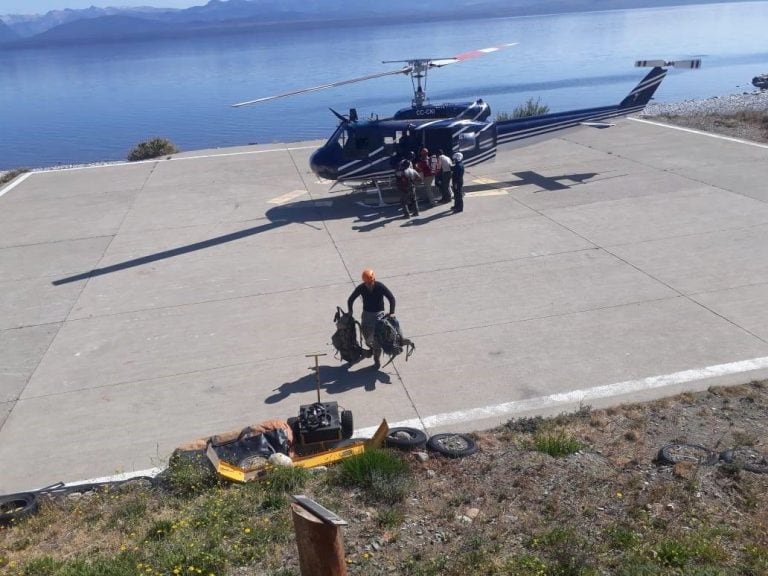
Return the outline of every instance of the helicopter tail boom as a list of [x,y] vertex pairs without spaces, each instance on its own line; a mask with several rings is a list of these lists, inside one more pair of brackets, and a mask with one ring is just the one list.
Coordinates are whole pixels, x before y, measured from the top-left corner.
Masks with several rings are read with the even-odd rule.
[[700,60],[672,61],[637,61],[636,66],[646,65],[653,66],[652,70],[640,81],[618,105],[576,110],[508,120],[497,123],[498,145],[522,146],[561,135],[565,132],[586,126],[600,128],[610,127],[609,119],[618,118],[641,111],[649,102],[667,74],[666,67],[673,66],[692,69],[700,67]]

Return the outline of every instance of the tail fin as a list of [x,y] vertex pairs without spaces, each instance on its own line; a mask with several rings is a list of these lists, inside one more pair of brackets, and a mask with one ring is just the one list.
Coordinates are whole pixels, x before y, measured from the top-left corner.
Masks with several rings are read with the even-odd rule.
[[653,68],[621,102],[619,106],[622,108],[645,106],[650,100],[666,75],[667,70],[658,66]]
[[666,61],[664,60],[642,60],[634,62],[636,67],[654,67],[620,104],[620,108],[626,108],[638,106],[645,106],[650,100],[667,73],[666,68],[671,67],[694,69],[700,68],[701,64],[701,59],[691,59],[687,60]]

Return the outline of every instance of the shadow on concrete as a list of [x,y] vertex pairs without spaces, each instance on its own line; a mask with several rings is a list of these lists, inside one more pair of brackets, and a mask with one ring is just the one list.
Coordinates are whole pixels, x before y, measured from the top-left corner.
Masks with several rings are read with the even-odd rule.
[[545,176],[532,171],[515,172],[514,175],[521,180],[511,185],[518,185],[532,184],[548,191],[566,190],[571,187],[560,182],[562,181],[569,181],[575,184],[582,184],[597,175],[596,173],[569,174],[557,176]]
[[523,171],[513,173],[513,175],[518,177],[518,180],[501,181],[490,183],[484,183],[464,185],[464,193],[484,191],[495,188],[498,189],[528,185],[533,185],[548,191],[568,190],[573,186],[564,184],[561,181],[568,181],[574,184],[582,184],[599,174],[595,173],[566,174],[555,176],[545,176],[533,171]]
[[265,213],[267,223],[186,245],[132,259],[52,281],[53,285],[62,285],[152,263],[235,241],[291,224],[308,224],[332,220],[353,219],[357,222],[371,222],[368,225],[354,228],[361,232],[366,232],[388,223],[387,214],[396,214],[399,208],[394,206],[374,207],[355,202],[355,194],[332,200],[306,200],[272,208]]
[[[389,374],[379,369],[375,369],[372,364],[368,364],[369,360],[365,360],[352,367],[346,363],[339,366],[320,366],[320,395],[322,401],[325,394],[339,394],[355,388],[362,388],[368,391],[375,391],[377,381],[386,384],[391,383],[391,378]],[[313,368],[310,373],[294,381],[284,383],[272,391],[275,393],[265,398],[265,404],[273,404],[280,403],[291,395],[296,393],[317,392],[317,379]]]
[[[306,224],[311,226],[313,222],[347,219],[363,225],[353,225],[352,229],[361,232],[369,232],[403,218],[399,204],[392,204],[381,206],[373,206],[360,201],[364,196],[358,193],[331,200],[306,200],[275,207],[268,210],[265,215],[268,222],[253,227],[148,255],[132,259],[52,281],[56,286],[84,280],[194,252],[245,238],[291,224]],[[549,191],[569,189],[569,186],[559,183],[562,179],[577,183],[583,183],[597,174],[595,173],[573,174],[549,177],[530,171],[513,173],[521,179],[513,181],[465,186],[465,192],[532,184]],[[450,212],[441,212],[404,225],[421,225],[450,214]]]

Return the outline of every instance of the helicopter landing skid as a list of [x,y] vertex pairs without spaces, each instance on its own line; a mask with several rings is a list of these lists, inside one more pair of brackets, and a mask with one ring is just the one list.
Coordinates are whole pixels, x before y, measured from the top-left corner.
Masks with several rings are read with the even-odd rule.
[[381,180],[377,179],[360,185],[356,189],[366,194],[366,199],[362,201],[358,201],[357,204],[366,207],[382,208],[399,204],[399,200],[397,201],[386,202],[384,199],[385,193],[394,191],[394,187],[391,178],[387,178]]

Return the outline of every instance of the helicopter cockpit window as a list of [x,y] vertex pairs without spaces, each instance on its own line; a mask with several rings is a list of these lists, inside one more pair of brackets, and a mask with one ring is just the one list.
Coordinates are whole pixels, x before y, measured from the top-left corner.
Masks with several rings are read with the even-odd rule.
[[343,146],[343,153],[346,158],[355,159],[359,159],[367,157],[370,153],[379,148],[383,144],[381,134],[374,131],[362,130],[349,130],[348,137],[346,142]]
[[343,126],[339,126],[329,140],[329,143],[336,143],[340,148],[344,148],[348,140],[347,130]]

